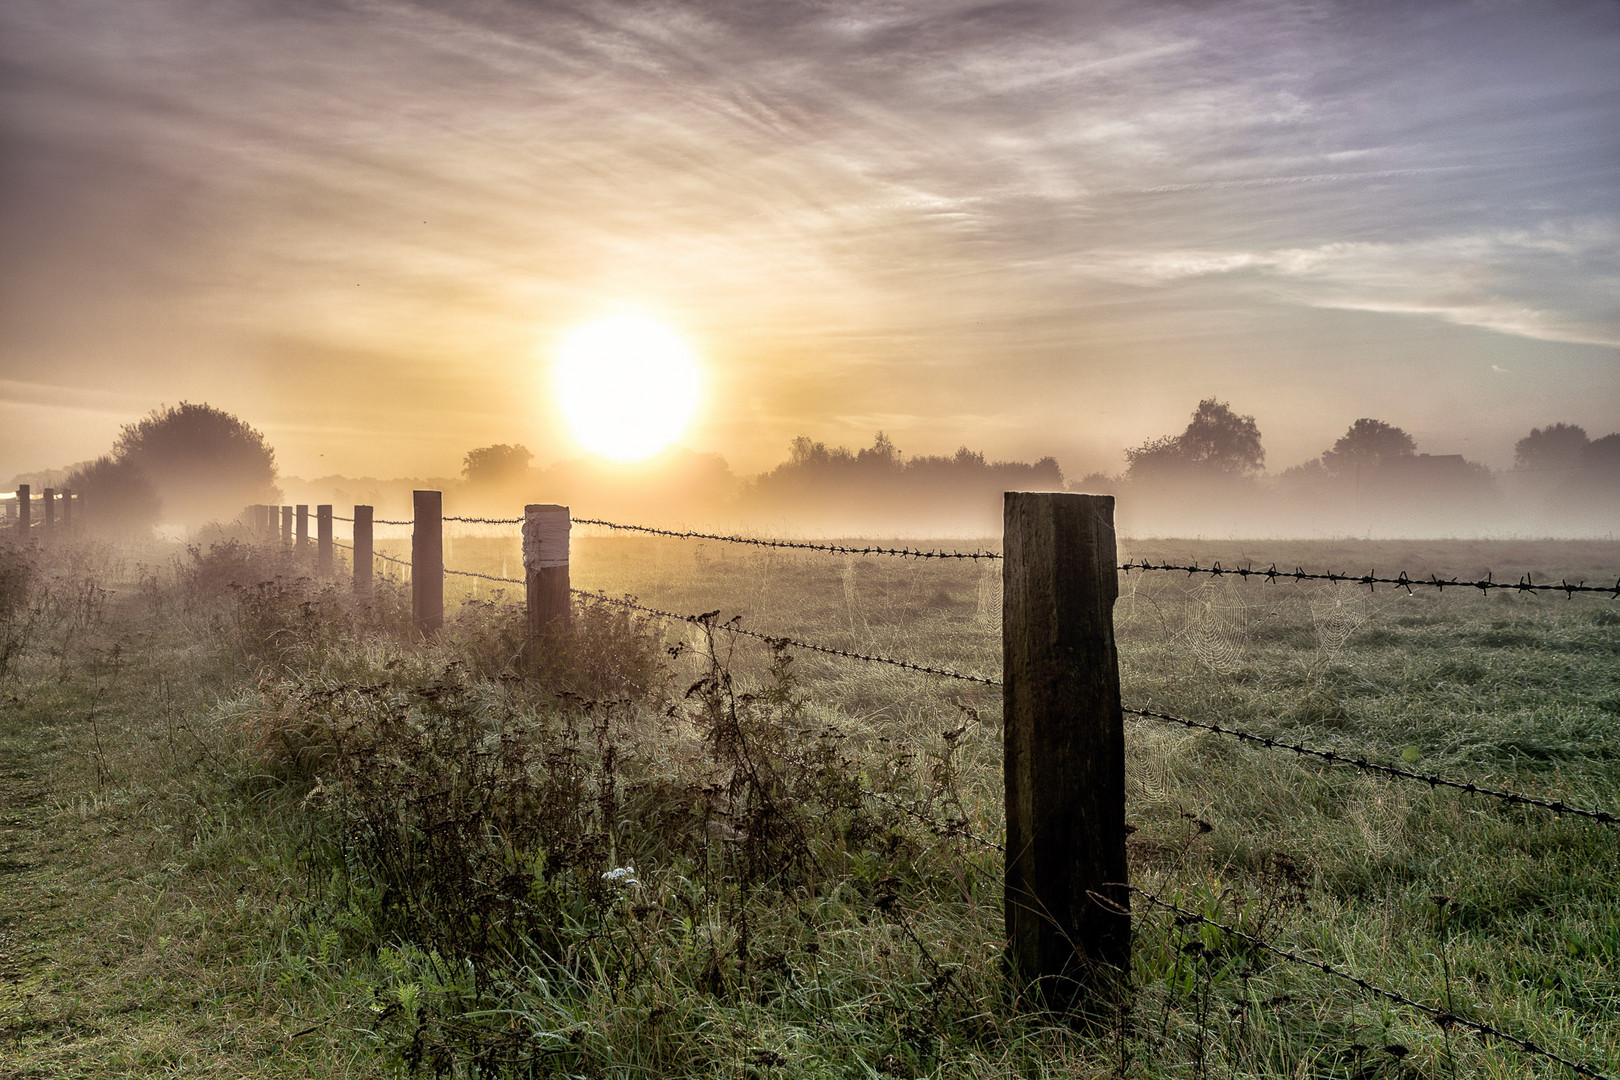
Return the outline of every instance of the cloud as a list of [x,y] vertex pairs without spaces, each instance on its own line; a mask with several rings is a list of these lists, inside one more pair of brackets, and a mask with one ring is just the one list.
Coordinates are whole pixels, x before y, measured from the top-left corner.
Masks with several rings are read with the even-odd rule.
[[[1314,247],[1232,252],[1197,250],[1099,253],[1089,266],[1093,274],[1139,287],[1165,286],[1182,280],[1242,275],[1288,301],[1328,308],[1438,317],[1453,323],[1536,339],[1613,346],[1620,345],[1620,320],[1613,303],[1620,281],[1620,219],[1600,219],[1569,224],[1382,243],[1336,242]],[[1583,276],[1556,276],[1557,286],[1551,289],[1545,271],[1570,264],[1586,267]]]

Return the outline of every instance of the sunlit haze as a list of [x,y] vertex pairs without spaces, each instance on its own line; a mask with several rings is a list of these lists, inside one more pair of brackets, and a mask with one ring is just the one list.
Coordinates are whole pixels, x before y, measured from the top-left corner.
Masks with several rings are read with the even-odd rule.
[[684,432],[697,408],[701,377],[698,364],[689,347],[672,329],[646,316],[623,314],[592,321],[567,335],[557,349],[555,386],[558,403],[576,440],[587,450],[611,460],[623,462],[642,460],[664,449]]
[[[980,451],[992,461],[1055,458],[1066,480],[1124,469],[1126,449],[1181,430],[1201,399],[1216,397],[1259,424],[1268,476],[1318,457],[1359,417],[1400,426],[1422,451],[1510,469],[1516,441],[1533,428],[1567,421],[1596,438],[1620,430],[1620,9],[1612,0],[1442,0],[1414,5],[1244,0],[1218,4],[881,2],[468,4],[446,0],[222,4],[208,0],[11,0],[0,6],[0,480],[105,454],[120,426],[163,404],[207,401],[262,430],[284,476],[457,477],[471,448],[521,444],[539,468],[590,455],[635,459],[670,441],[747,479],[783,461],[796,435],[860,449],[881,430],[908,456]],[[693,415],[646,371],[614,386],[664,399],[648,413],[573,402],[554,379],[556,343],[612,310],[649,312],[686,342],[702,367],[702,405]]]

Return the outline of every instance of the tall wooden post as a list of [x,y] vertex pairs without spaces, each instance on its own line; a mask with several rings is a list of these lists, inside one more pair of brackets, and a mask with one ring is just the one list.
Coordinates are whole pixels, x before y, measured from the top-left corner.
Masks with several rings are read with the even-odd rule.
[[48,535],[55,527],[56,493],[54,488],[46,487],[43,491],[43,523],[45,531]]
[[1034,986],[1047,1008],[1106,1016],[1129,968],[1131,932],[1125,839],[1124,739],[1112,614],[1118,590],[1113,497],[1063,493],[1007,492],[1004,509],[1004,760],[1007,836],[1004,901],[1010,966],[1016,979]]
[[569,507],[553,504],[531,504],[526,506],[523,530],[523,556],[526,586],[527,637],[531,664],[537,660],[542,641],[549,634],[567,627],[571,619],[570,573],[569,568],[571,517]]
[[320,504],[316,506],[317,526],[317,547],[316,564],[317,574],[322,577],[328,577],[332,574],[334,561],[333,556],[333,507],[329,504]]
[[353,542],[352,559],[353,581],[355,593],[360,596],[369,596],[372,590],[373,576],[373,507],[366,505],[355,505],[353,509]]
[[27,539],[32,522],[31,487],[27,484],[20,484],[17,489],[16,496],[18,511],[18,526],[21,538]]
[[308,557],[310,533],[309,526],[309,506],[305,504],[296,504],[295,509],[296,518],[295,533],[295,550],[300,559]]
[[281,508],[281,538],[283,547],[291,548],[293,541],[293,524],[294,508],[284,504]]
[[442,492],[433,490],[418,490],[413,492],[413,520],[411,576],[414,621],[417,630],[425,636],[432,636],[442,626],[444,606],[442,511]]
[[70,489],[63,489],[60,494],[62,506],[62,525],[65,530],[71,528],[73,503],[75,493]]

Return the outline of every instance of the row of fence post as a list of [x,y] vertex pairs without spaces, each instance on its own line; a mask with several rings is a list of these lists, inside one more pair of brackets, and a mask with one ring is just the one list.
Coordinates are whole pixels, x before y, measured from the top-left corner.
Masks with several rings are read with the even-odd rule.
[[[1046,1007],[1078,1015],[1107,1015],[1116,1005],[1129,966],[1131,927],[1125,840],[1124,735],[1112,610],[1118,594],[1114,497],[1064,493],[1008,492],[1004,504],[1003,690],[1006,851],[1004,898],[1009,967]],[[524,509],[523,540],[529,648],[534,651],[570,615],[569,508],[552,504],[531,504]],[[443,493],[414,491],[410,565],[413,620],[420,634],[432,637],[444,623]],[[373,507],[356,505],[353,514],[353,576],[356,593],[370,594],[374,559]],[[308,505],[280,507],[280,541],[302,553],[309,547]],[[332,506],[316,508],[316,568],[322,574],[332,573]],[[261,537],[275,534],[276,507],[250,507],[250,523]]]
[[[70,490],[47,487],[42,490],[40,500],[42,515],[41,525],[44,530],[67,529],[73,527],[73,512],[79,497],[77,493]],[[4,524],[26,534],[34,527],[33,513],[35,501],[30,484],[20,484],[16,490],[14,499],[4,500]],[[57,515],[58,506],[61,512],[59,521]]]

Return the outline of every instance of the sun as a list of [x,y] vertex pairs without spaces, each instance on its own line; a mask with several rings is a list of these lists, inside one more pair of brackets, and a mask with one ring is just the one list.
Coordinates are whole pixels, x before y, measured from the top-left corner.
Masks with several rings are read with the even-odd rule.
[[631,462],[648,458],[672,444],[687,428],[697,411],[702,376],[696,356],[675,331],[655,319],[631,313],[606,317],[577,328],[562,340],[555,355],[555,383],[561,411],[575,439],[589,451],[614,461]]

